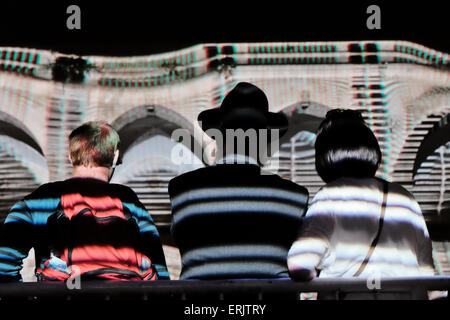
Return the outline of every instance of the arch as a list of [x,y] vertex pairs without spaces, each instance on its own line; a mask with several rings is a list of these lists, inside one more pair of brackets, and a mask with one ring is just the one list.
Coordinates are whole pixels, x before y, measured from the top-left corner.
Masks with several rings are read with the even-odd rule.
[[17,161],[25,168],[27,168],[32,175],[34,181],[38,184],[42,184],[48,182],[49,177],[49,173],[46,158],[36,150],[27,144],[21,141],[5,135],[0,135],[0,151],[3,155],[11,157],[11,160]]
[[4,218],[10,207],[17,201],[35,189],[42,184],[48,182],[49,176],[48,165],[41,148],[35,137],[29,129],[19,120],[6,112],[0,111],[0,216],[0,220]]
[[[164,172],[175,175],[177,175],[205,166],[200,159],[199,159],[187,148],[183,144],[175,142],[165,135],[154,135],[132,146],[123,156],[123,165],[117,167],[112,181],[119,183],[124,183],[138,177],[144,173],[153,172]],[[187,163],[177,164],[172,158],[174,148],[180,148],[185,154],[192,154],[192,163]]]
[[289,122],[289,127],[287,133],[279,140],[279,150],[273,155],[271,160],[265,165],[265,169],[299,184],[307,188],[310,193],[310,202],[316,193],[324,183],[318,175],[315,168],[315,153],[314,146],[317,130],[320,124],[324,119],[329,107],[315,102],[307,101],[300,101],[281,110],[288,118]]
[[112,122],[112,126],[119,131],[125,126],[139,119],[144,118],[148,116],[154,116],[168,121],[174,123],[178,125],[178,127],[187,129],[193,133],[193,124],[186,119],[178,113],[172,110],[160,105],[144,105],[142,106],[136,107],[124,113],[118,117]]
[[433,118],[445,116],[446,114],[450,113],[450,92],[448,88],[434,88],[424,93],[412,103],[406,106],[406,110],[407,114],[406,119],[407,126],[406,130],[409,135],[413,134],[414,130],[424,123]]
[[162,135],[170,137],[175,130],[181,128],[187,130],[191,138],[190,145],[192,150],[201,150],[201,141],[197,141],[194,132],[194,125],[184,117],[172,110],[159,105],[144,105],[132,109],[126,112],[113,121],[112,125],[119,133],[121,140],[121,152],[123,156],[130,147],[143,141],[154,135]]
[[402,141],[402,148],[397,158],[397,165],[394,169],[392,176],[393,176],[393,181],[400,183],[407,187],[411,187],[415,175],[414,164],[418,150],[423,140],[423,138],[426,133],[421,133],[425,130],[428,132],[430,124],[434,124],[442,117],[439,115],[431,114],[423,118],[418,124],[416,120],[408,119],[406,121],[408,126],[404,141]]
[[420,96],[412,103],[407,106],[408,117],[409,123],[413,125],[418,123],[431,114],[445,114],[450,112],[450,88],[435,87],[425,92]]
[[[405,118],[406,124],[405,132],[406,136],[402,148],[396,160],[402,163],[400,167],[393,172],[394,180],[401,183],[407,184],[411,183],[415,174],[420,164],[419,162],[424,160],[435,148],[428,147],[423,143],[424,139],[430,132],[430,123],[434,125],[444,116],[450,112],[449,88],[444,88],[438,87],[427,91],[410,104],[405,106],[406,114]],[[419,148],[422,148],[422,150],[419,157]]]
[[430,154],[426,158],[420,165],[414,178],[413,194],[419,202],[423,213],[425,216],[429,230],[433,240],[438,241],[448,241],[450,238],[450,150],[450,140],[441,145]]
[[[122,165],[117,167],[111,180],[112,182],[124,184],[130,186],[137,194],[151,214],[156,216],[155,221],[162,224],[166,224],[170,222],[170,202],[167,189],[169,181],[176,176],[188,171],[194,170],[204,166],[203,162],[199,159],[186,147],[181,143],[176,142],[165,135],[158,134],[150,137],[135,144],[126,151],[123,157]],[[186,156],[190,156],[189,161],[178,163],[176,157],[180,151]]]
[[36,137],[33,134],[21,121],[9,114],[2,111],[0,111],[0,135],[4,135],[9,136],[30,146],[42,155],[44,155],[42,149],[37,141]]
[[423,139],[419,147],[414,161],[413,172],[413,176],[415,176],[422,163],[441,146],[446,144],[450,139],[450,113],[441,118],[441,120],[434,125]]
[[281,110],[288,118],[289,122],[289,126],[288,130],[284,136],[280,139],[280,143],[284,143],[290,141],[291,138],[296,135],[301,131],[307,131],[315,134],[320,124],[324,119],[329,107],[315,102],[305,101],[301,101],[285,108]]
[[8,211],[13,204],[35,189],[42,184],[48,182],[49,178],[48,166],[45,157],[32,147],[21,141],[5,135],[0,135],[0,221],[3,221]]
[[418,199],[424,213],[428,215],[439,215],[445,212],[450,212],[450,172],[449,168],[450,164],[450,139],[449,139],[436,147],[433,151],[428,154],[425,159],[418,164],[417,170],[414,175],[413,195]]

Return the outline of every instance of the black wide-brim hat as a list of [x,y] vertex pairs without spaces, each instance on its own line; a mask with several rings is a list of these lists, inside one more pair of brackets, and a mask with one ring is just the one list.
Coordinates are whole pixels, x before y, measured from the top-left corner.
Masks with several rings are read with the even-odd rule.
[[264,92],[256,86],[250,83],[244,82],[240,82],[226,95],[220,107],[206,110],[201,112],[198,116],[197,120],[201,125],[204,132],[210,129],[218,129],[222,131],[226,129],[241,129],[245,130],[250,129],[279,129],[279,137],[285,134],[288,128],[288,120],[284,113],[280,113],[269,112],[269,107],[268,100]]

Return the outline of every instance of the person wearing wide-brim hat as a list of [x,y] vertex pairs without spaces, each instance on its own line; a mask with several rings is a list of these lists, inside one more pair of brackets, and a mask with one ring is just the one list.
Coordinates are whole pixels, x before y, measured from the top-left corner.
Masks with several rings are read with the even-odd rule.
[[[251,129],[255,130],[256,141],[246,143],[253,143],[255,147],[251,153],[247,150],[244,156],[249,157],[261,163],[260,156],[265,155],[266,150],[261,150],[261,147],[267,147],[273,138],[275,143],[279,143],[278,139],[285,134],[288,128],[288,121],[284,113],[278,113],[270,112],[268,100],[264,92],[256,86],[247,82],[240,82],[229,93],[224,99],[220,107],[206,110],[200,113],[198,117],[198,121],[204,131],[213,138],[217,138],[216,133],[221,134],[222,141],[225,143],[232,138],[225,135],[231,130],[232,134],[238,131],[233,130],[241,129],[248,133]],[[230,150],[220,144],[218,141],[216,156],[223,157],[223,152],[229,154]],[[259,143],[260,129],[266,129],[267,136],[261,136],[261,139],[265,139],[264,143]],[[236,146],[236,142],[230,153],[237,153]],[[245,137],[243,135],[238,137],[243,143]],[[276,136],[273,135],[276,130]]]
[[[308,192],[305,188],[274,174],[263,174],[257,160],[245,154],[226,154],[223,158],[218,158],[215,165],[198,169],[181,175],[171,180],[169,184],[173,219],[171,230],[174,240],[180,251],[182,262],[181,279],[277,278],[289,278],[286,259],[287,253],[298,232],[308,201]],[[283,114],[270,112],[267,97],[262,90],[250,83],[240,82],[226,95],[220,107],[199,113],[198,120],[203,130],[208,134],[214,129],[216,133],[232,129],[264,129],[279,130],[280,137],[287,131],[288,121]]]
[[264,92],[256,86],[247,82],[240,82],[225,97],[220,107],[206,110],[201,112],[198,116],[199,123],[201,123],[203,131],[207,132],[207,130],[213,128],[221,130],[229,128],[229,129],[240,128],[247,129],[251,128],[258,129],[276,129],[280,130],[280,137],[287,131],[288,125],[287,117],[282,113],[278,113],[270,112],[268,100]]

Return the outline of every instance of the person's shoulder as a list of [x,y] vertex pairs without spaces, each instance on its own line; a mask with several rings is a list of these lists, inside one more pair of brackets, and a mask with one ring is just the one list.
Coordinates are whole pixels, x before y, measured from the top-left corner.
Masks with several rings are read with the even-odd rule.
[[341,177],[341,178],[331,181],[322,185],[317,191],[314,196],[312,200],[312,204],[325,200],[342,198],[349,194],[356,194],[357,190],[367,184],[363,181],[357,181],[356,179],[345,177]]
[[183,188],[187,186],[192,186],[195,182],[195,184],[200,181],[204,181],[206,179],[210,178],[214,171],[217,171],[213,165],[208,167],[204,167],[183,173],[173,178],[169,181],[168,188],[169,194],[173,194],[179,188]]
[[388,182],[388,188],[392,191],[400,193],[406,195],[410,195],[410,192],[404,187],[399,183],[395,182]]
[[349,189],[349,192],[357,192],[357,189],[365,190],[368,189],[372,189],[376,190],[380,188],[382,179],[371,177],[366,178],[352,177],[344,176],[329,182],[324,185],[320,190],[326,190],[330,191],[340,189],[340,190]]
[[222,180],[226,186],[235,182],[238,185],[265,187],[270,187],[276,189],[281,189],[297,193],[308,196],[308,191],[305,187],[283,178],[276,174],[260,170],[257,166],[248,166],[248,167],[228,165],[219,165],[200,168],[189,172],[184,173],[172,179],[169,183],[169,194],[174,195],[181,191],[194,188],[200,186],[216,186],[221,185]]
[[134,192],[131,187],[128,186],[123,184],[117,183],[109,183],[110,188],[115,189],[126,192]]
[[123,200],[134,200],[138,197],[134,190],[130,187],[126,185],[117,183],[109,183],[109,187],[112,195],[115,194],[120,198]]
[[261,177],[263,180],[267,180],[265,184],[275,187],[299,193],[306,195],[309,195],[307,188],[288,179],[283,178],[277,174],[265,172],[262,172]]
[[373,178],[362,178],[342,177],[340,178],[328,183],[320,189],[319,193],[337,193],[335,192],[343,193],[347,188],[349,193],[355,193],[358,189],[363,190],[382,190],[382,185],[385,181],[388,185],[388,190],[389,194],[409,199],[410,200],[414,200],[414,196],[403,186],[399,183],[395,182],[390,182],[386,180],[377,177]]
[[409,199],[410,200],[416,201],[414,197],[411,192],[410,192],[403,186],[399,183],[395,182],[388,182],[388,189],[389,193],[394,194],[398,196],[404,197]]
[[62,181],[56,181],[54,182],[49,182],[41,185],[29,194],[23,198],[26,200],[37,199],[43,199],[48,198],[59,197],[61,194],[61,186],[65,183]]
[[412,193],[405,188],[404,186],[399,183],[395,182],[388,182],[388,202],[395,206],[399,206],[405,209],[407,208],[423,219],[422,209],[421,209],[420,205]]
[[171,182],[177,182],[186,179],[193,179],[198,177],[199,176],[205,175],[212,172],[216,170],[216,166],[206,166],[208,167],[203,167],[193,170],[183,173],[171,179]]

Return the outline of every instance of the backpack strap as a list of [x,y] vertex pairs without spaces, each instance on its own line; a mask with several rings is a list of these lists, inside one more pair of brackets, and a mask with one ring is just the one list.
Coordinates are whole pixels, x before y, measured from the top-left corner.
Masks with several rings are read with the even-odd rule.
[[[73,238],[75,233],[73,229],[74,227],[72,223],[72,222],[69,223],[68,238],[67,248],[68,250],[68,266],[72,266],[72,255],[74,247]],[[92,214],[92,210],[87,207],[82,209],[75,215],[71,217],[74,218],[75,216],[75,219],[80,218],[83,214],[87,212],[91,212]],[[63,209],[61,209],[63,214],[65,215]]]
[[54,239],[54,235],[49,232],[48,228],[50,223],[54,222],[59,215],[60,215],[61,201],[59,201],[57,206],[54,210],[52,214],[47,219],[45,227],[46,229],[44,233],[40,235],[41,242],[38,245],[37,242],[34,246],[35,258],[36,263],[35,270],[35,275],[38,282],[42,281],[43,277],[42,272],[44,268],[43,264],[45,260],[49,259],[51,250],[52,250],[53,246]]
[[129,220],[133,218],[133,217],[129,209],[124,205],[122,205],[123,209],[123,213],[126,220]]
[[386,208],[386,204],[388,191],[388,182],[384,180],[382,180],[383,184],[383,199],[380,216],[378,230],[376,235],[372,242],[368,252],[360,267],[354,275],[354,277],[356,277],[360,275],[365,268],[377,244],[380,237],[384,221],[385,212]]

